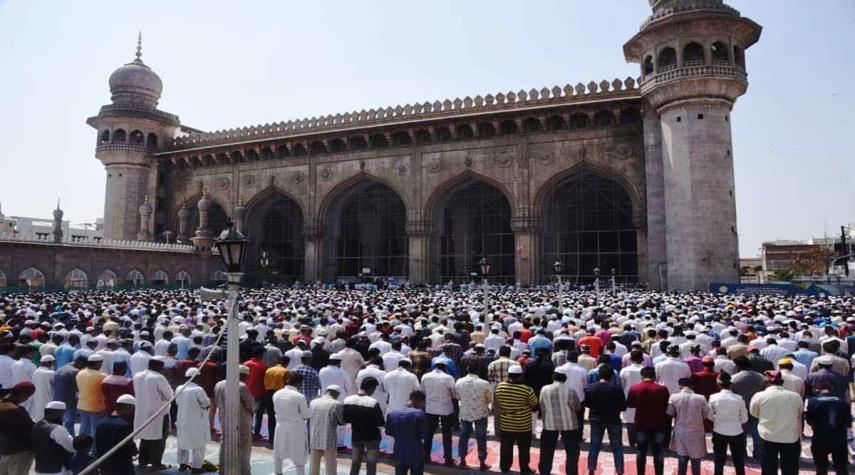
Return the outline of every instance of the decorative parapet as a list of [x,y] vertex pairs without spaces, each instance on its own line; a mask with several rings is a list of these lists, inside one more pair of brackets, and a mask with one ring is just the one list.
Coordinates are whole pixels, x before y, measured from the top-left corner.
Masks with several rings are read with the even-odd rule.
[[645,94],[655,87],[674,81],[699,77],[727,77],[736,79],[747,83],[747,73],[740,67],[725,65],[705,65],[701,66],[689,66],[669,68],[658,73],[645,76],[640,79],[640,91]]
[[112,143],[98,143],[96,147],[96,152],[109,151],[119,151],[136,152],[145,154],[149,153],[153,153],[157,151],[157,147],[150,147],[143,144]]
[[173,252],[190,253],[195,252],[194,246],[188,245],[169,243],[170,244],[147,241],[136,241],[114,240],[93,238],[91,241],[83,241],[78,238],[68,237],[64,237],[60,243],[54,243],[53,239],[47,234],[43,233],[37,234],[26,234],[13,231],[0,232],[0,242],[15,243],[28,243],[50,245],[61,245],[79,247],[88,247],[106,249],[154,251],[159,252]]
[[117,105],[109,104],[101,107],[99,113],[99,117],[129,117],[152,118],[162,122],[178,125],[180,121],[177,115],[151,108],[137,105],[129,104]]
[[579,83],[575,86],[567,85],[523,91],[492,94],[461,99],[427,102],[416,104],[357,111],[299,120],[217,131],[209,133],[194,133],[173,139],[168,151],[265,139],[273,139],[352,128],[394,124],[525,109],[556,105],[583,103],[588,101],[637,97],[639,93],[636,79],[629,77],[624,80],[616,79],[612,81],[590,82],[586,85]]
[[675,14],[685,13],[695,11],[703,11],[707,12],[712,11],[724,13],[739,17],[741,16],[740,12],[734,8],[723,3],[722,0],[690,0],[688,1],[668,3],[664,2],[653,2],[654,13],[641,25],[640,30],[647,28],[650,24]]

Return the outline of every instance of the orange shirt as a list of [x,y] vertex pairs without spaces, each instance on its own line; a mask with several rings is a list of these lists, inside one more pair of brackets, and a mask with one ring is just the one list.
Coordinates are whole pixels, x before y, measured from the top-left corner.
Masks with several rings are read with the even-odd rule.
[[102,382],[106,375],[94,369],[87,368],[77,372],[76,381],[78,388],[78,402],[77,409],[90,412],[102,412],[106,410],[105,398],[102,389]]

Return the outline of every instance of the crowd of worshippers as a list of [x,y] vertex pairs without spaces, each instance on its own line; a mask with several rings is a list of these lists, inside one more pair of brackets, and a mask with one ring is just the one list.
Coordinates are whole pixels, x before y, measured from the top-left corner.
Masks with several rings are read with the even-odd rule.
[[[351,451],[350,475],[376,472],[382,441],[399,474],[421,474],[431,459],[434,436],[439,430],[444,465],[472,470],[511,470],[515,445],[519,472],[550,474],[559,438],[566,456],[565,474],[577,474],[584,423],[589,424],[587,470],[594,474],[607,435],[616,473],[624,473],[623,430],[636,450],[637,473],[644,475],[649,458],[657,475],[663,474],[665,455],[677,457],[678,473],[699,475],[701,461],[712,447],[716,475],[723,474],[729,450],[732,467],[741,475],[750,456],[766,474],[798,474],[803,438],[810,434],[810,451],[817,473],[847,473],[851,419],[852,366],[855,343],[855,298],[835,297],[733,296],[693,293],[559,291],[546,288],[494,292],[486,305],[484,294],[420,289],[353,291],[310,289],[246,289],[238,308],[240,396],[238,438],[241,474],[251,474],[252,444],[270,444],[277,475],[289,460],[302,475],[308,462],[313,475],[337,472],[337,456],[343,448]],[[178,290],[63,294],[0,294],[0,475],[37,474],[101,473],[106,475],[165,470],[162,459],[168,435],[176,435],[179,472],[203,473],[219,469],[205,458],[207,444],[220,435],[218,412],[224,400],[226,302],[200,302],[194,291]],[[501,447],[498,468],[487,464],[489,418]],[[532,439],[539,439],[539,467],[530,467]]]

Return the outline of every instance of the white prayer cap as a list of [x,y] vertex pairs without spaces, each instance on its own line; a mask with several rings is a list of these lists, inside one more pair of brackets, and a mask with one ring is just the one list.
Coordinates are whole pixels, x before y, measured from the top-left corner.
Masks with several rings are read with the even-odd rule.
[[334,384],[327,387],[326,391],[334,391],[340,394],[343,392],[342,388],[338,385],[334,385]]
[[246,374],[248,375],[250,371],[248,367],[244,365],[240,365],[239,368],[239,373],[242,374]]
[[508,374],[512,374],[519,375],[523,374],[523,370],[522,366],[518,365],[512,365],[507,369]]
[[102,356],[98,354],[91,354],[87,359],[88,362],[92,363],[99,362],[103,362],[103,360],[104,360]]
[[187,369],[185,373],[185,377],[190,378],[199,374],[200,374],[200,371],[195,367],[191,367]]
[[125,394],[120,396],[116,399],[116,404],[136,405],[136,402],[135,397],[129,394]]
[[41,363],[55,362],[55,357],[52,355],[48,354],[41,357],[40,362]]
[[61,401],[50,401],[45,405],[45,409],[48,410],[63,410],[63,411],[67,409],[67,407],[65,403]]

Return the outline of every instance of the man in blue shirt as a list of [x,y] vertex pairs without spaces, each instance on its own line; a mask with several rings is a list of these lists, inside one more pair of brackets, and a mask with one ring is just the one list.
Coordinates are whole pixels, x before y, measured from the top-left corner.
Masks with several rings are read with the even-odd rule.
[[424,411],[426,398],[423,391],[413,391],[409,397],[409,404],[401,409],[390,412],[387,417],[386,426],[386,434],[395,438],[394,453],[396,475],[406,475],[408,471],[412,475],[422,475],[424,466],[425,455],[423,447],[424,441],[428,436],[428,430],[427,417]]
[[456,379],[460,378],[460,373],[458,365],[455,362],[450,352],[451,350],[444,344],[443,353],[433,358],[431,362],[431,370],[436,366],[439,361],[445,364],[444,371]]
[[71,436],[75,435],[75,424],[77,416],[78,388],[77,389],[76,377],[79,371],[87,365],[87,358],[81,355],[72,362],[61,367],[57,370],[53,378],[53,400],[64,402],[67,408],[64,414],[64,425]]
[[808,368],[810,368],[813,360],[819,355],[815,352],[809,349],[809,345],[808,341],[803,340],[798,342],[798,350],[793,353],[796,360]]
[[56,367],[60,368],[73,361],[73,356],[79,345],[79,336],[75,334],[70,334],[67,341],[59,346],[56,350],[54,355],[56,360]]
[[805,421],[812,427],[813,431],[811,446],[811,451],[818,474],[824,475],[828,473],[828,459],[830,454],[835,472],[839,474],[847,473],[848,452],[847,443],[847,428],[851,426],[852,418],[849,404],[845,399],[832,394],[832,388],[830,383],[826,381],[818,381],[814,388],[818,394],[808,399]]
[[[135,407],[135,397],[126,394],[119,397],[116,402],[114,413],[100,422],[96,428],[95,439],[95,448],[96,456],[100,458],[112,449],[133,432],[133,426]],[[133,457],[138,454],[137,448],[133,440],[129,440],[99,466],[101,475],[122,475],[135,473],[133,462]]]

